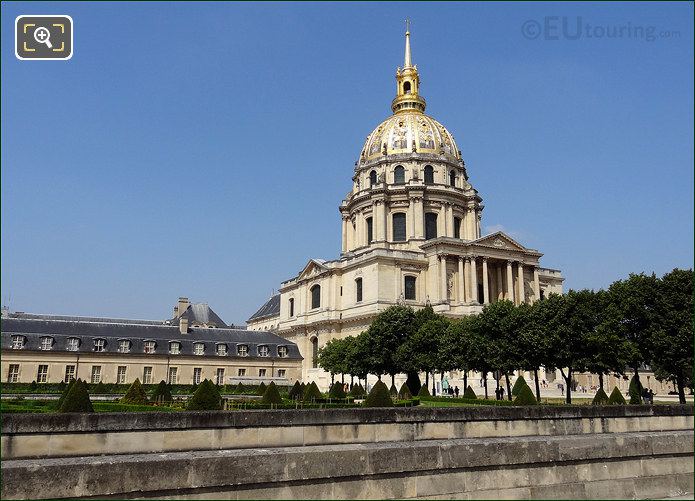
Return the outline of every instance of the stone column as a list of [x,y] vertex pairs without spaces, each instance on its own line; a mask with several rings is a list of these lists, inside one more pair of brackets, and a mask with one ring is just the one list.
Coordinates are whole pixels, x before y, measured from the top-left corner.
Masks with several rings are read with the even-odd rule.
[[451,235],[448,234],[447,213],[446,204],[442,203],[439,212],[438,221],[438,225],[442,232],[438,232],[438,236],[443,236],[447,237]]
[[534,266],[533,271],[533,280],[534,298],[534,302],[539,300],[540,298],[540,293],[539,272],[539,268],[536,266]]
[[483,304],[489,304],[489,300],[488,277],[488,273],[487,258],[483,256],[482,261],[482,270],[483,292]]
[[512,261],[508,259],[507,264],[507,275],[506,280],[507,290],[505,299],[514,302],[513,283]]
[[464,296],[466,302],[471,302],[470,289],[470,257],[465,257],[464,266],[464,274],[466,285],[464,289]]
[[481,234],[480,225],[479,215],[479,211],[475,210],[474,213],[475,217],[474,218],[476,237],[474,238],[480,238]]
[[465,303],[465,291],[464,268],[464,261],[463,257],[459,256],[458,261],[458,297],[459,303]]
[[341,250],[344,254],[347,250],[347,233],[348,219],[344,214],[342,217],[342,237]]
[[440,274],[439,285],[440,297],[442,302],[447,302],[447,279],[446,260],[446,256],[440,254],[439,259]]
[[364,218],[362,212],[357,212],[355,215],[355,225],[353,239],[353,247],[356,248],[360,247],[362,244],[362,237],[365,224],[364,223]]
[[451,204],[447,204],[446,207],[446,218],[447,232],[447,236],[452,237],[454,236],[453,219],[453,208]]
[[478,304],[477,277],[476,257],[471,255],[470,265],[471,289],[470,287],[471,293],[471,301]]
[[413,199],[410,199],[409,204],[407,218],[408,218],[407,225],[408,232],[407,239],[414,238],[416,236],[415,219],[415,212],[414,203]]
[[503,300],[504,298],[503,276],[502,271],[502,266],[498,264],[495,266],[496,270],[496,288],[497,300]]
[[517,280],[518,282],[518,304],[525,303],[525,292],[524,288],[523,269],[523,265],[520,261],[517,266],[518,276]]
[[424,239],[424,213],[423,200],[420,196],[413,199],[414,203],[414,219],[415,237],[419,239]]
[[383,229],[383,241],[388,241],[389,237],[388,232],[388,207],[385,199],[382,203],[382,218],[381,222]]

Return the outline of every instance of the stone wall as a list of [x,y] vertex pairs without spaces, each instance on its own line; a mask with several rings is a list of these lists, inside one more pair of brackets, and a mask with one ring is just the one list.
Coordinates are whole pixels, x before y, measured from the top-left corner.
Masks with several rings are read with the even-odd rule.
[[693,493],[693,410],[691,406],[559,407],[529,408],[495,407],[216,412],[187,412],[167,414],[7,415],[2,424],[2,495],[3,499],[95,496],[246,499],[250,498],[478,498],[485,497],[548,498],[665,497]]

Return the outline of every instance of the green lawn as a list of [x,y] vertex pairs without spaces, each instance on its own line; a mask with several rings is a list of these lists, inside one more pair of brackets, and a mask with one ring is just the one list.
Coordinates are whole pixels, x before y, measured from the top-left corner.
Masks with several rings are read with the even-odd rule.
[[[0,412],[5,413],[43,413],[56,412],[55,406],[58,401],[52,400],[6,400],[0,402]],[[182,410],[181,408],[161,406],[139,405],[122,404],[118,402],[93,402],[94,412],[174,412]]]

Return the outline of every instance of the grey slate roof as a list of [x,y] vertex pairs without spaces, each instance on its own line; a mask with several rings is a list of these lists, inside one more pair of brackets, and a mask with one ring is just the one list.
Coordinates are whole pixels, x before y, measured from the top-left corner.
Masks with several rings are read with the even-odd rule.
[[205,303],[194,303],[189,305],[187,309],[178,317],[169,322],[178,326],[180,318],[187,318],[190,326],[196,323],[209,325],[213,324],[219,327],[227,327],[227,324]]
[[[262,358],[279,358],[277,346],[286,346],[288,353],[287,359],[302,359],[296,344],[270,332],[223,328],[190,328],[188,334],[181,334],[178,327],[173,325],[132,323],[128,319],[121,322],[100,322],[67,320],[18,318],[12,316],[3,318],[0,325],[2,350],[12,350],[12,335],[21,335],[25,337],[24,351],[40,351],[40,337],[50,336],[54,339],[52,351],[67,352],[68,338],[75,337],[80,339],[79,352],[94,352],[94,339],[105,339],[105,354],[118,353],[119,340],[130,340],[130,354],[142,354],[146,356],[169,355],[169,341],[177,341],[181,343],[181,355],[193,355],[193,343],[202,342],[205,347],[205,354],[201,357],[232,358],[242,358],[237,355],[237,345],[248,345],[248,357],[258,357],[258,346],[266,344],[269,348],[269,357]],[[144,341],[156,341],[155,354],[144,354]],[[227,344],[227,356],[223,357],[216,355],[217,344]]]
[[250,321],[277,316],[280,314],[280,294],[275,294],[250,317],[248,321]]

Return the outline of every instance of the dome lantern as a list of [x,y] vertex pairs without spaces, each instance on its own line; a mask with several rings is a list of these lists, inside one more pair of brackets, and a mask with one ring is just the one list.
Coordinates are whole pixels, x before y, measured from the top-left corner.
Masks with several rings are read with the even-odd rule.
[[416,66],[412,64],[411,55],[409,21],[406,21],[405,45],[404,68],[398,68],[396,73],[397,87],[397,96],[392,102],[391,108],[394,113],[398,113],[407,111],[423,113],[426,106],[426,102],[419,94],[419,75]]

